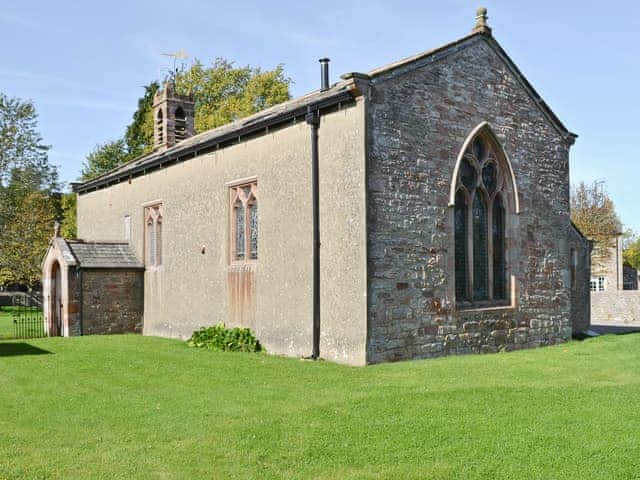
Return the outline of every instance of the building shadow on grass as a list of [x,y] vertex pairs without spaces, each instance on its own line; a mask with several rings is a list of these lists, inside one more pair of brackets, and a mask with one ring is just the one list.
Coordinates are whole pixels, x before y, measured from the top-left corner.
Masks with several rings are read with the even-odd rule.
[[0,357],[18,356],[31,355],[39,355],[52,354],[52,352],[36,347],[27,343],[21,342],[0,342]]
[[592,325],[590,330],[593,330],[600,334],[612,334],[623,335],[636,333],[640,333],[640,326],[629,326],[607,325]]

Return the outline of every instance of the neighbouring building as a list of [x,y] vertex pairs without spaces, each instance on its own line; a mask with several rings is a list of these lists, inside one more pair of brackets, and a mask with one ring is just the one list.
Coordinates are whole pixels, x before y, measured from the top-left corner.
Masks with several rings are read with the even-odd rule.
[[201,326],[219,323],[252,328],[269,352],[295,356],[319,355],[324,358],[354,365],[453,354],[495,352],[567,342],[574,329],[588,327],[590,244],[569,222],[569,151],[577,136],[567,130],[496,41],[481,9],[472,33],[446,45],[365,73],[345,73],[339,82],[329,86],[327,59],[322,59],[322,89],[219,128],[193,136],[193,103],[189,97],[177,95],[169,81],[154,103],[156,151],[74,188],[78,196],[78,235],[85,242],[126,242],[137,261],[145,265],[143,334],[185,338]]
[[590,282],[591,297],[592,325],[636,325],[640,326],[640,290],[638,290],[638,270],[625,264],[623,260],[623,238],[621,226],[611,237],[608,245],[594,248],[592,256],[592,270]]

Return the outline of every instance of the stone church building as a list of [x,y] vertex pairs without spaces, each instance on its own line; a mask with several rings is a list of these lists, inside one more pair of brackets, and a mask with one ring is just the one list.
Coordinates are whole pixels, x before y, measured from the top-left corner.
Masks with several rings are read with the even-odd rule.
[[[187,338],[196,328],[221,322],[253,329],[268,352],[293,356],[316,356],[353,365],[466,353],[494,352],[561,343],[570,339],[573,330],[588,325],[589,283],[589,242],[571,225],[569,215],[569,151],[576,138],[547,106],[493,36],[482,8],[471,33],[442,47],[370,71],[345,73],[337,83],[328,84],[328,60],[322,59],[322,89],[219,128],[194,135],[192,98],[177,95],[169,82],[155,99],[155,151],[74,188],[78,196],[78,235],[86,245],[119,244],[119,262],[126,257],[132,282],[138,265],[143,265],[142,309],[130,308],[135,299],[119,293],[111,297],[123,310],[138,312],[143,334]],[[60,310],[48,287],[48,319],[63,318],[61,331],[71,333],[74,321],[64,309],[73,307],[73,298]],[[51,268],[45,263],[45,283],[56,284]]]

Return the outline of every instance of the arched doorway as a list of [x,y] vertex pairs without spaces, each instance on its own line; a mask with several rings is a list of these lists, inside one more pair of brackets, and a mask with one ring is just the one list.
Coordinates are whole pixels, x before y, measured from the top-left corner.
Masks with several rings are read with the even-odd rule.
[[50,315],[49,336],[62,336],[63,332],[62,331],[62,286],[61,271],[59,263],[56,261],[52,264],[51,271],[51,286],[49,299]]

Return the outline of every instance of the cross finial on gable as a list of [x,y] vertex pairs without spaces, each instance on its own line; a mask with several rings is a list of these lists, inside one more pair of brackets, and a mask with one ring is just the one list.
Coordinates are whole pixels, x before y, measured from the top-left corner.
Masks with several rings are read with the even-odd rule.
[[476,13],[476,23],[472,31],[473,33],[478,32],[487,34],[491,36],[491,29],[488,25],[487,20],[488,19],[487,10],[485,7],[479,7]]

